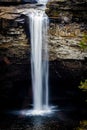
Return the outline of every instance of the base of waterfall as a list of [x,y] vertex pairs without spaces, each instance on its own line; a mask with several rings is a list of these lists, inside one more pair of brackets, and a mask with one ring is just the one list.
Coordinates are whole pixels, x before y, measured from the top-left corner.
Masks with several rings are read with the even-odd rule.
[[51,114],[53,114],[55,110],[53,106],[52,106],[50,107],[49,107],[45,109],[38,109],[26,110],[22,110],[20,114],[26,116],[45,116]]
[[55,113],[55,111],[60,111],[56,108],[59,108],[56,106],[50,106],[44,109],[30,109],[16,110],[17,111],[13,110],[15,111],[11,111],[8,113],[15,115],[25,116],[24,117],[26,116],[28,117],[29,116],[46,116],[51,115]]
[[51,109],[47,109],[49,110],[26,110],[21,112],[22,115],[29,116],[44,116],[50,114],[52,114],[53,113]]

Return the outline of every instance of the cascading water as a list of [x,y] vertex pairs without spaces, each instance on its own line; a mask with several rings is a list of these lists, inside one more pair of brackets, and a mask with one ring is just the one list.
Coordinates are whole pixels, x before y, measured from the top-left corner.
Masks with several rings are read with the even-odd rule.
[[47,35],[48,23],[48,19],[47,15],[46,15],[44,10],[33,9],[31,13],[29,15],[30,27],[31,43],[31,68],[32,72],[31,70],[32,79],[33,95],[33,99],[34,111],[38,113],[46,111],[49,109],[48,96],[49,98],[48,94],[49,96],[48,87],[48,67],[49,69],[48,62],[48,54]]
[[[30,9],[29,12],[28,16],[29,20],[29,25],[31,41],[31,73],[32,79],[33,97],[33,110],[29,110],[26,112],[22,112],[22,114],[29,115],[41,115],[51,113],[51,108],[49,106],[49,99],[48,82],[49,71],[48,54],[47,33],[49,20],[48,19],[47,15],[45,13],[45,5],[42,11],[40,8],[36,9]],[[46,4],[47,0],[38,0],[38,3],[44,3],[44,5]]]
[[31,42],[31,67],[32,73],[31,71],[32,77],[32,82],[33,92],[33,96],[34,110],[40,111],[48,108],[48,59],[47,42],[47,30],[48,18],[44,11],[38,10],[33,10],[33,11],[29,16],[30,22],[30,26]]
[[48,0],[35,0],[39,3],[42,4],[46,4]]
[[49,66],[48,45],[48,33],[47,35],[49,25],[49,21],[48,17],[45,12],[46,4],[48,0],[35,0],[39,2],[37,3],[42,5],[37,6],[37,4],[29,9],[24,9],[26,10],[22,13],[28,17],[30,34],[31,48],[31,73],[32,81],[33,99],[33,109],[27,109],[19,111],[13,112],[15,114],[19,114],[26,116],[38,116],[38,115],[42,116],[46,115],[51,114],[55,111],[55,106],[50,106],[49,103],[49,88],[48,84],[49,74]]

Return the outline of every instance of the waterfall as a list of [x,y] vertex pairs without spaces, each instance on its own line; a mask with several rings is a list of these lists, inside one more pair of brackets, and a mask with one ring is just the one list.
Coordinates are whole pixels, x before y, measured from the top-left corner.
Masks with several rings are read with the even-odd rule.
[[47,36],[48,38],[47,30],[48,32],[48,26],[49,20],[45,12],[45,7],[47,0],[37,0],[39,4],[40,3],[44,3],[44,5],[42,9],[41,8],[33,9],[35,8],[31,9],[28,10],[29,26],[30,31],[31,47],[31,73],[32,81],[33,99],[33,109],[31,110],[26,111],[22,111],[22,114],[27,116],[28,115],[39,115],[50,114],[53,107],[49,106],[49,88],[48,84],[49,72],[49,64],[48,59],[49,61],[48,50],[48,41]]
[[47,110],[49,106],[48,99],[49,95],[48,88],[48,67],[49,69],[48,62],[48,53],[47,36],[48,22],[48,18],[44,11],[36,9],[35,10],[33,9],[31,13],[29,15],[30,27],[31,43],[31,73],[32,79],[33,95],[33,100],[34,110],[38,111],[42,111]]
[[49,1],[47,0],[35,0],[39,3],[41,4],[45,4]]
[[[38,2],[43,4],[43,7],[42,5],[36,8],[36,6],[32,8],[28,9],[25,9],[24,15],[25,13],[28,18],[29,23],[29,27],[31,47],[31,73],[32,81],[33,99],[33,109],[27,109],[20,111],[20,114],[27,116],[32,115],[39,115],[44,116],[42,115],[52,114],[54,111],[55,106],[50,106],[49,103],[49,82],[48,84],[49,76],[49,64],[48,47],[48,33],[49,21],[48,17],[45,12],[46,4],[46,2],[49,0],[37,0]],[[18,111],[15,112],[18,113]]]

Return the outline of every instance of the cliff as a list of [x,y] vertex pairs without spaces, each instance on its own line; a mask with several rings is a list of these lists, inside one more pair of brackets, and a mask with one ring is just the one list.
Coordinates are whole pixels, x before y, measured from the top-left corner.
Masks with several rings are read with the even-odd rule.
[[[68,2],[64,0],[64,1],[52,1],[47,4],[46,13],[48,14],[49,18],[49,25],[48,34],[49,42],[48,40],[49,58],[49,66],[50,72],[49,81],[50,87],[53,91],[55,86],[55,92],[58,87],[57,86],[62,86],[65,93],[66,89],[75,88],[79,85],[81,80],[83,80],[87,78],[87,24],[86,26],[87,15],[86,2],[72,1],[68,1]],[[0,95],[0,99],[5,99],[6,101],[8,97],[12,97],[12,102],[14,97],[16,98],[14,95],[16,92],[17,98],[16,101],[21,98],[25,97],[21,97],[19,93],[22,93],[23,89],[24,91],[23,95],[27,95],[29,94],[30,99],[32,94],[31,85],[31,75],[30,58],[31,48],[29,32],[29,21],[26,15],[27,10],[33,6],[34,8],[38,7],[36,5],[24,4],[20,5],[18,5],[12,6],[14,5],[4,6],[0,6],[0,83],[1,85],[0,90],[1,94]],[[28,88],[29,90],[30,93],[27,93]],[[73,95],[74,98],[74,92],[72,95]]]

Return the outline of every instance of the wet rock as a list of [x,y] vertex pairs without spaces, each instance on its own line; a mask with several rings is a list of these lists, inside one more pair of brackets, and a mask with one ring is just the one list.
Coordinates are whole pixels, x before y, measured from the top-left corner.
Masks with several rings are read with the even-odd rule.
[[49,35],[49,50],[50,60],[57,59],[57,58],[66,59],[84,59],[85,55],[86,57],[87,51],[81,51],[80,44],[80,42],[82,38],[83,37],[86,30],[87,29],[82,30],[81,28],[82,24],[81,25],[76,23],[64,24],[65,25],[61,24],[54,23],[56,24],[51,23],[53,24],[50,24]]
[[7,39],[3,39],[2,38],[1,43],[8,43],[13,39],[9,38],[5,38]]
[[15,1],[11,0],[1,0],[0,2],[21,2],[21,0],[13,0]]
[[20,31],[16,31],[14,28],[14,31],[10,30],[6,33],[9,35],[20,35],[22,33]]
[[[69,23],[70,20],[79,21],[84,21],[85,20],[86,22],[87,18],[86,20],[87,16],[86,12],[87,8],[86,9],[87,5],[87,1],[85,0],[81,2],[82,1],[76,1],[75,3],[72,1],[71,0],[67,1],[61,1],[57,0],[56,2],[55,0],[53,1],[50,2],[50,0],[47,5],[48,9],[46,11],[49,17],[54,18],[59,20],[57,21],[61,21],[60,13],[61,15],[60,11],[61,12],[64,14],[65,12],[65,16],[62,15],[63,22],[64,20],[66,24],[68,20]],[[69,14],[67,18],[66,12],[69,12],[70,14],[70,16]],[[72,14],[72,18],[71,20],[71,16]]]

